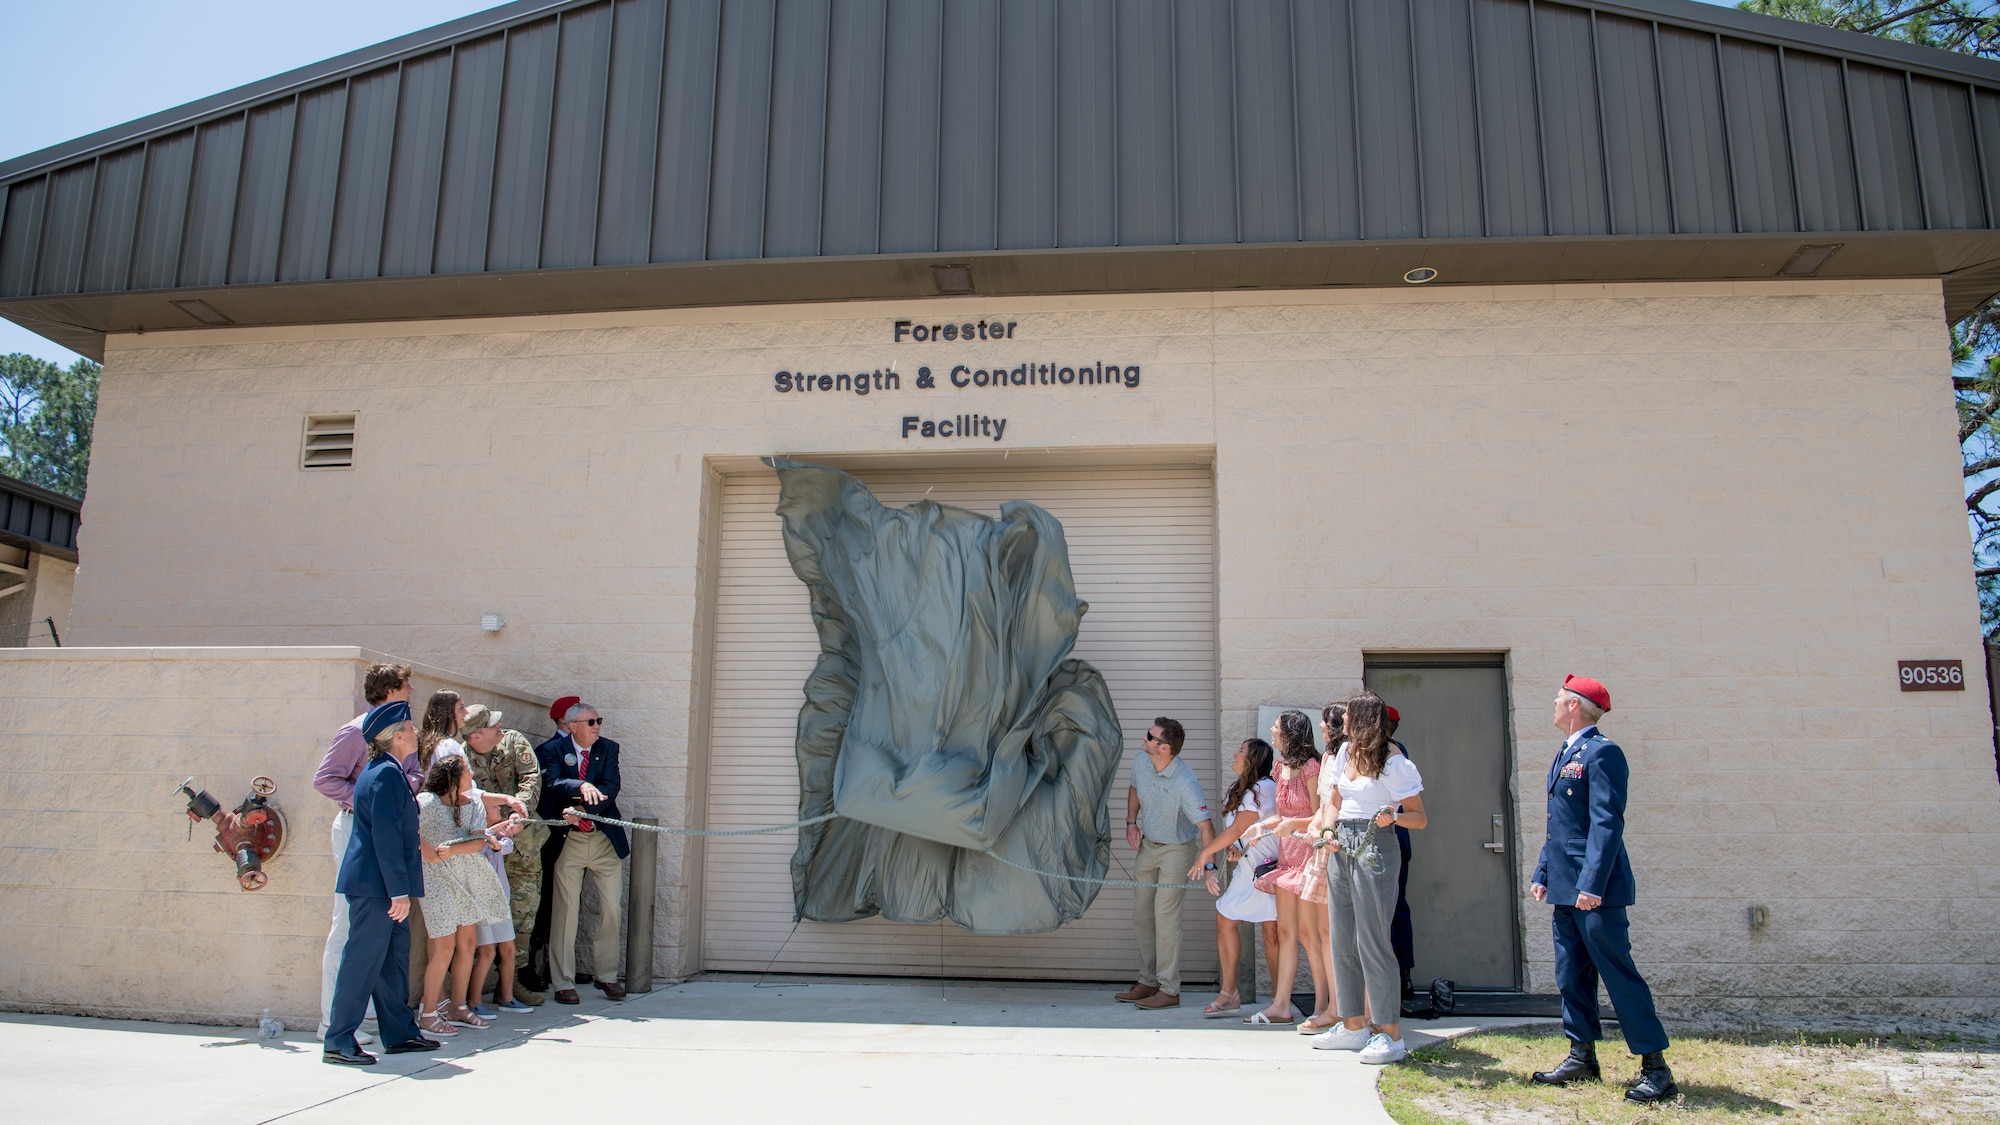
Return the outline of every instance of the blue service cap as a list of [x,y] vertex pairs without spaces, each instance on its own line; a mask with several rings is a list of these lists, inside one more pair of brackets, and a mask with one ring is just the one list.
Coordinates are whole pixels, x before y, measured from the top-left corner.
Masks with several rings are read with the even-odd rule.
[[411,710],[407,701],[395,700],[378,705],[367,713],[362,724],[362,732],[366,741],[371,743],[382,733],[400,724],[411,720]]

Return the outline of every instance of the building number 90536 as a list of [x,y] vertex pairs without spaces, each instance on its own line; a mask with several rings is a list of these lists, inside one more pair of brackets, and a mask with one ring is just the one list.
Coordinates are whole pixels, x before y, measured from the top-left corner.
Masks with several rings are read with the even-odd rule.
[[1964,691],[1965,685],[1962,662],[1958,660],[1912,660],[1898,662],[1898,675],[1901,691]]

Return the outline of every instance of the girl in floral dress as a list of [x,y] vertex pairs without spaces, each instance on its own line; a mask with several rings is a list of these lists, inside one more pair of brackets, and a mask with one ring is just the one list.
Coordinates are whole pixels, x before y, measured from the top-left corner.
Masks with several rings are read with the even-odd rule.
[[[464,756],[448,754],[433,759],[418,799],[418,825],[427,864],[422,912],[429,938],[419,1025],[429,1035],[455,1036],[453,1025],[480,1028],[489,1024],[464,1006],[448,1002],[442,993],[447,971],[454,973],[453,995],[462,995],[471,974],[479,926],[510,917],[507,898],[491,866],[478,852],[499,846],[497,840],[484,834],[487,824],[483,803],[473,795],[472,775]],[[462,840],[479,833],[479,839]]]

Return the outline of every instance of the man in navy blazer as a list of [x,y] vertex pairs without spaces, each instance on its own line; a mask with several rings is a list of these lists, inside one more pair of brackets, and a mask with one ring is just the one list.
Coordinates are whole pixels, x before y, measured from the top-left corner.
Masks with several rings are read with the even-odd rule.
[[[576,939],[580,897],[585,874],[595,877],[601,911],[593,947],[593,982],[609,999],[622,1000],[627,992],[618,981],[619,934],[622,902],[622,862],[630,850],[625,828],[577,819],[575,827],[551,827],[552,836],[564,837],[550,882],[554,898],[548,956],[551,983],[557,1003],[576,1004]],[[599,816],[622,818],[615,801],[621,787],[618,743],[601,736],[602,719],[594,707],[580,701],[566,711],[567,737],[543,744],[548,753],[540,756],[543,778],[540,817],[559,820],[564,811],[577,808]]]
[[1670,1099],[1679,1091],[1662,1054],[1669,1044],[1649,989],[1632,960],[1626,908],[1636,902],[1636,885],[1622,839],[1630,769],[1621,748],[1598,732],[1595,721],[1610,709],[1609,691],[1597,680],[1571,675],[1556,697],[1553,723],[1567,737],[1549,771],[1547,836],[1530,890],[1537,902],[1552,902],[1556,973],[1562,999],[1564,1033],[1571,1042],[1570,1054],[1552,1070],[1533,1074],[1534,1083],[1562,1086],[1581,1079],[1602,1077],[1594,1046],[1602,1036],[1596,997],[1600,978],[1608,992],[1630,1051],[1642,1059],[1640,1079],[1625,1092],[1628,1101],[1647,1103]]
[[417,737],[407,701],[395,700],[378,705],[363,719],[362,734],[370,752],[352,794],[354,824],[337,878],[335,891],[347,898],[350,931],[338,969],[323,1060],[334,1065],[372,1065],[376,1058],[360,1050],[356,1035],[372,997],[383,1042],[390,1054],[435,1049],[439,1043],[422,1035],[407,1006],[410,899],[424,894],[417,811],[404,770],[404,762],[417,751]]

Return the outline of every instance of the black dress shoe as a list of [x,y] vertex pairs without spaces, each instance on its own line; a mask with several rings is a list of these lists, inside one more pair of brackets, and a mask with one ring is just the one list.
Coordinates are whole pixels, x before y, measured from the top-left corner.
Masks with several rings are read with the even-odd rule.
[[328,1049],[323,1052],[323,1062],[330,1065],[353,1066],[372,1066],[378,1061],[375,1057],[362,1051],[357,1048],[350,1049]]
[[389,1054],[395,1054],[425,1052],[437,1049],[440,1045],[439,1041],[420,1036],[386,1047],[385,1051]]
[[1570,1053],[1560,1064],[1548,1071],[1533,1072],[1532,1081],[1537,1084],[1556,1086],[1565,1086],[1573,1082],[1584,1080],[1601,1080],[1601,1068],[1595,1056],[1594,1048],[1587,1045],[1573,1045]]
[[1676,1096],[1679,1091],[1671,1071],[1659,1051],[1642,1056],[1642,1067],[1639,1080],[1624,1093],[1627,1101],[1644,1104],[1667,1100]]

